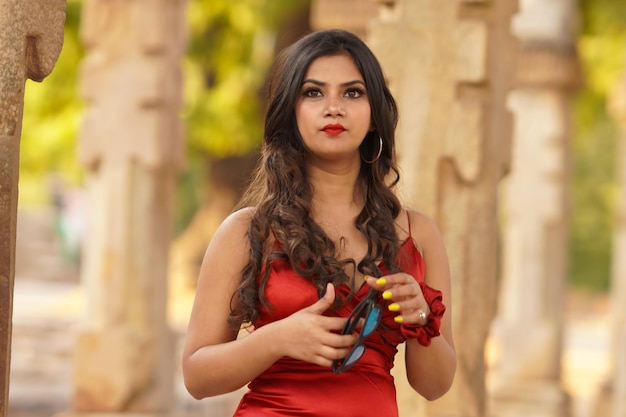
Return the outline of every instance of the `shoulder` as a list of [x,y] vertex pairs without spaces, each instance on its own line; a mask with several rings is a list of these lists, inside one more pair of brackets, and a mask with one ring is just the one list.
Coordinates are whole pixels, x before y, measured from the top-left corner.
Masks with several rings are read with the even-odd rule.
[[410,208],[404,207],[404,222],[407,226],[402,228],[407,230],[407,236],[410,232],[411,236],[420,249],[425,249],[434,244],[438,245],[442,240],[441,232],[436,222],[431,217],[420,211]]
[[247,208],[233,212],[224,219],[212,237],[205,252],[200,270],[198,285],[210,285],[202,283],[210,282],[214,289],[219,285],[227,285],[231,288],[235,288],[240,279],[241,272],[249,260],[249,247],[247,234],[250,222],[256,210]]
[[256,212],[256,207],[246,207],[235,211],[225,218],[220,227],[220,228],[235,229],[242,229],[247,231],[251,220]]
[[450,289],[450,280],[449,261],[442,233],[434,220],[427,215],[419,211],[410,209],[406,209],[410,223],[412,237],[416,246],[420,251],[426,265],[426,272],[425,282],[431,286],[447,293]]
[[236,253],[247,250],[247,235],[250,223],[253,216],[256,211],[252,206],[235,211],[225,218],[220,225],[213,236],[209,245],[209,249],[219,250],[219,252]]

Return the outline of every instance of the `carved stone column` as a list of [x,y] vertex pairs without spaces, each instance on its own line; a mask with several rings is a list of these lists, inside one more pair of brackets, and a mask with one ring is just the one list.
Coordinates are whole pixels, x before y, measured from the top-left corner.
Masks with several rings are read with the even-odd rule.
[[367,34],[369,25],[372,20],[378,16],[380,0],[312,0],[311,5],[311,27],[316,30],[327,29],[340,28],[348,30],[367,41]]
[[619,127],[620,134],[617,140],[617,181],[619,189],[617,203],[615,207],[615,223],[613,243],[612,272],[612,286],[611,290],[612,304],[612,328],[613,342],[611,354],[612,362],[609,385],[611,391],[609,397],[612,404],[608,406],[610,413],[607,417],[622,417],[626,415],[626,257],[623,256],[626,252],[626,71],[611,97],[610,110]]
[[398,133],[398,157],[403,173],[402,191],[408,205],[422,210],[434,218],[441,228],[449,254],[452,277],[453,328],[458,358],[456,377],[451,391],[440,400],[425,404],[400,385],[406,378],[397,376],[402,416],[414,416],[422,413],[419,408],[426,408],[427,415],[483,417],[487,415],[486,369],[484,348],[495,311],[498,251],[497,196],[498,183],[508,169],[511,134],[511,117],[506,108],[506,99],[512,83],[510,76],[514,67],[515,42],[510,33],[510,20],[516,9],[515,0],[482,1],[386,0],[379,20],[370,27],[369,40],[384,67],[400,109],[400,123]]
[[90,217],[81,278],[86,290],[87,308],[83,331],[79,338],[75,356],[73,411],[86,413],[109,412],[167,412],[173,401],[174,361],[174,338],[167,325],[167,268],[173,213],[175,178],[183,158],[182,124],[178,116],[181,104],[181,78],[180,61],[186,46],[185,15],[186,0],[88,0],[83,3],[81,35],[87,51],[81,70],[81,89],[87,108],[80,136],[80,156],[89,173]]
[[494,328],[494,339],[498,347],[499,357],[492,370],[491,386],[494,414],[504,416],[569,416],[569,399],[561,384],[561,363],[563,331],[563,293],[565,289],[569,195],[571,123],[571,96],[580,84],[579,65],[575,48],[576,30],[576,15],[574,2],[569,0],[524,2],[514,22],[514,33],[520,40],[516,85],[510,101],[515,120],[511,172],[502,185],[503,265],[499,312]]
[[15,268],[15,248],[18,195],[19,152],[22,122],[25,83],[28,78],[35,81],[42,81],[52,70],[60,53],[63,42],[63,28],[65,20],[65,0],[0,0],[0,255],[0,417],[6,416],[8,400],[12,321],[13,287]]

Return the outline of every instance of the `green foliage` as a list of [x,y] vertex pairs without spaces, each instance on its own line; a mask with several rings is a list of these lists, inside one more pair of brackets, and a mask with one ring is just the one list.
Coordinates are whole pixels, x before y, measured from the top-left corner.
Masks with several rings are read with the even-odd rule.
[[184,231],[200,206],[202,198],[201,196],[204,183],[207,179],[207,170],[206,155],[198,153],[191,153],[188,157],[185,170],[179,175],[177,183],[175,200],[176,202],[176,210],[174,222],[174,233],[177,235]]
[[575,125],[576,131],[572,152],[573,156],[572,215],[570,230],[571,235],[569,248],[570,266],[569,281],[572,285],[598,291],[604,291],[608,289],[610,281],[610,268],[612,247],[613,215],[616,188],[615,181],[615,147],[616,129],[604,108],[605,97],[587,90],[580,93],[575,102]]
[[259,144],[262,137],[262,102],[260,98],[268,68],[274,55],[274,40],[278,25],[285,16],[306,5],[306,1],[282,0],[261,1],[257,0],[213,0],[208,2],[203,0],[190,0],[188,12],[191,39],[187,56],[184,64],[186,85],[184,117],[189,127],[189,144],[194,151],[200,149],[216,156],[224,156],[246,153]]
[[188,27],[190,34],[188,51],[183,63],[185,85],[183,117],[187,126],[188,164],[180,178],[177,193],[177,215],[175,233],[183,230],[201,202],[203,185],[207,180],[207,156],[224,157],[248,153],[260,144],[262,139],[263,102],[262,97],[266,75],[274,55],[275,38],[281,22],[291,14],[308,5],[309,0],[190,0],[188,7]]
[[66,11],[66,21],[64,33],[64,45],[54,70],[41,84],[28,80],[26,84],[20,160],[20,204],[32,205],[49,203],[45,179],[49,172],[57,172],[69,183],[81,182],[82,170],[77,160],[76,149],[76,132],[81,119],[82,105],[77,98],[77,69],[84,52],[78,37],[78,31],[81,5],[79,0],[68,0]]
[[572,217],[570,226],[569,265],[569,281],[572,285],[598,291],[606,291],[609,286],[616,188],[615,179],[615,160],[617,129],[606,109],[607,97],[615,87],[619,76],[626,70],[626,2],[610,0],[579,0],[582,26],[578,47],[585,76],[585,87],[579,92],[574,103],[574,123],[575,133],[573,147]]

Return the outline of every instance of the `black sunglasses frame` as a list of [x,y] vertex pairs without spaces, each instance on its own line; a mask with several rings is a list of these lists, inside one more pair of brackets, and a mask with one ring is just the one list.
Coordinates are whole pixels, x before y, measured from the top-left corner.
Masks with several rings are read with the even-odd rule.
[[[346,357],[342,359],[334,360],[332,364],[332,369],[336,374],[346,371],[356,364],[365,351],[364,340],[374,332],[380,323],[382,315],[382,307],[376,302],[379,292],[371,287],[365,298],[357,304],[349,316],[348,319],[341,332],[342,335],[351,334],[355,331],[361,319],[364,318],[362,329],[357,340],[350,350]],[[368,322],[371,318],[373,313],[376,315],[374,317],[375,323],[369,325]],[[351,358],[360,347],[362,348],[357,358]],[[371,329],[366,333],[363,331],[367,329]]]

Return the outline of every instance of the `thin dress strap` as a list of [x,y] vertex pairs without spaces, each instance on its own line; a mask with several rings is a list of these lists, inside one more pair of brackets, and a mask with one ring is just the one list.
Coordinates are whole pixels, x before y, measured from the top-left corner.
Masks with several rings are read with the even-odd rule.
[[408,227],[409,237],[412,239],[411,223],[408,209],[405,209],[406,215],[407,215]]
[[405,208],[406,213],[407,215],[408,227],[409,237],[413,243],[415,247],[423,258],[424,255],[422,249],[413,238],[412,234],[410,217],[409,212],[409,210]]

